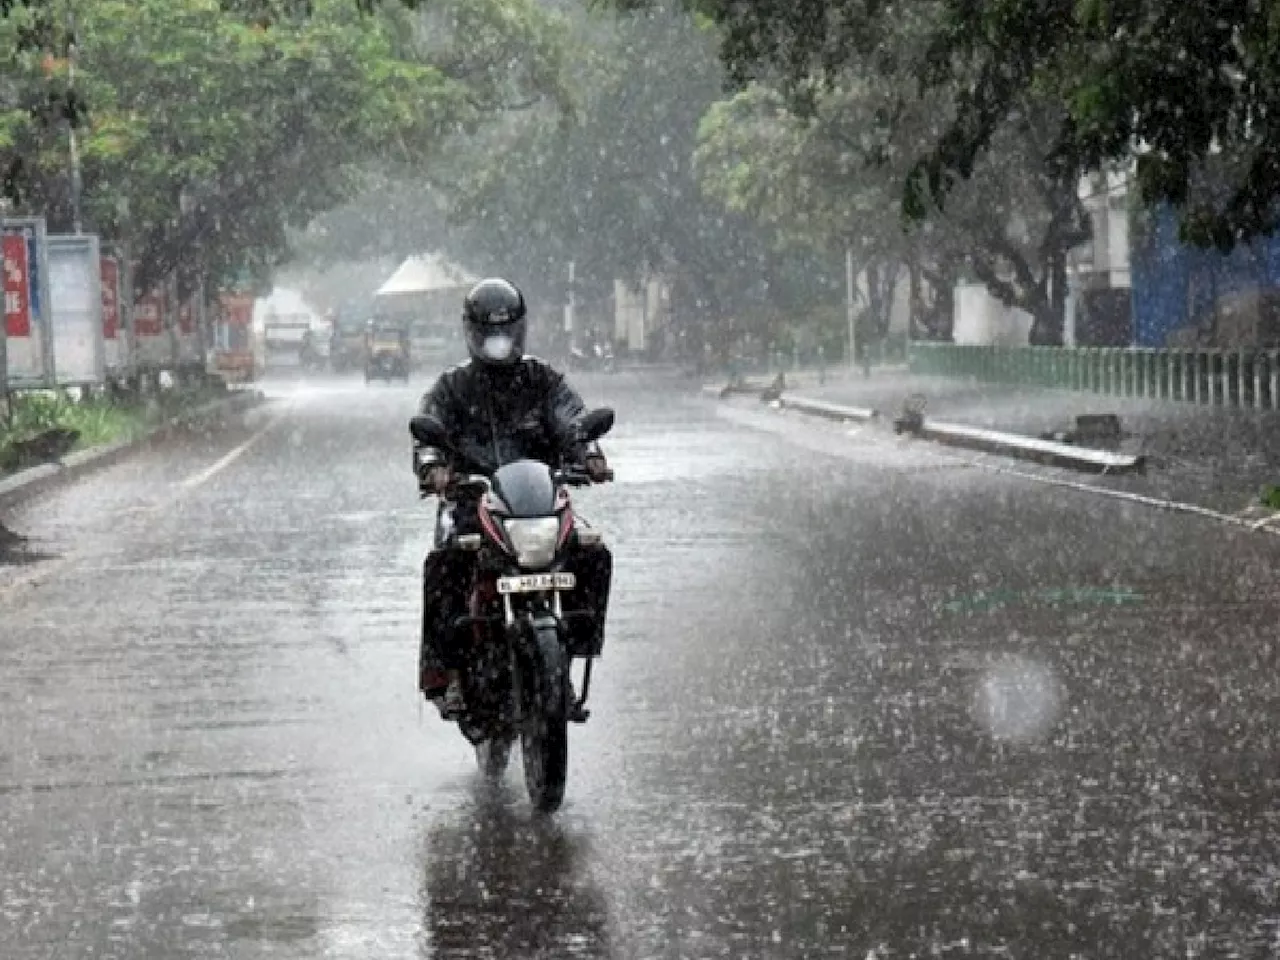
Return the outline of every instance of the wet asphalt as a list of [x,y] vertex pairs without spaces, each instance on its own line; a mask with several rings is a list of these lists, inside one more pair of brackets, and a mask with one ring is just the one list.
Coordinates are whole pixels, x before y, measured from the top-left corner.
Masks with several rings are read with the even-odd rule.
[[873,433],[712,404],[680,381],[622,374],[578,379],[590,402],[615,406],[619,425],[606,442],[619,482],[577,494],[580,508],[610,536],[617,562],[608,646],[596,673],[590,724],[574,729],[567,805],[552,819],[531,814],[515,764],[499,790],[484,787],[467,744],[415,698],[418,576],[431,525],[410,474],[406,421],[420,389],[329,379],[273,383],[271,402],[224,429],[180,437],[7,513],[5,523],[31,540],[0,566],[0,956],[7,958],[765,958],[856,957],[1169,958],[1280,957],[1280,539],[973,469]]

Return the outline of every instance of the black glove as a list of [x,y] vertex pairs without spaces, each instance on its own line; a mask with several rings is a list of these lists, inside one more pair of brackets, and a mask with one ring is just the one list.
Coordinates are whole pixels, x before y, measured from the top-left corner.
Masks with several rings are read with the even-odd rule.
[[592,481],[596,483],[603,483],[610,479],[612,475],[606,459],[602,453],[597,450],[585,456],[584,463],[586,472]]
[[452,472],[446,464],[437,462],[423,465],[419,473],[419,486],[424,496],[432,494],[443,495],[452,480]]

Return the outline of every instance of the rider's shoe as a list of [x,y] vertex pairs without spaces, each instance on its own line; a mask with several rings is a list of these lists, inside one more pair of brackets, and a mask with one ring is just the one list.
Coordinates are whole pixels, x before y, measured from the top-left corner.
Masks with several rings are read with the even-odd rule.
[[569,709],[568,720],[573,723],[586,723],[590,715],[590,710],[581,705],[574,684],[570,680],[569,689]]
[[442,718],[446,720],[457,720],[466,714],[466,708],[461,679],[453,679],[449,683],[442,698],[438,702]]

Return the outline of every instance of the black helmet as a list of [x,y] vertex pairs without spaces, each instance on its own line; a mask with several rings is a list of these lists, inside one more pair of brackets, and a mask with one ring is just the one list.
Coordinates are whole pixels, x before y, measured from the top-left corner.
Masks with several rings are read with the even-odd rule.
[[504,279],[490,278],[481,281],[472,288],[464,301],[463,318],[468,349],[473,359],[482,364],[503,365],[514,363],[522,358],[525,342],[527,309],[523,295],[514,285]]

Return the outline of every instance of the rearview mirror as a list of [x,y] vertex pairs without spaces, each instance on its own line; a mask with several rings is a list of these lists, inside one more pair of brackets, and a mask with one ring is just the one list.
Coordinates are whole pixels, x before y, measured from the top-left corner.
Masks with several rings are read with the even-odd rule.
[[615,412],[609,408],[598,408],[586,414],[579,423],[579,435],[584,442],[593,442],[606,434],[612,429],[615,419]]
[[448,432],[444,426],[436,417],[429,415],[418,415],[411,418],[409,426],[412,437],[420,444],[431,447],[446,448],[450,447],[450,440]]

